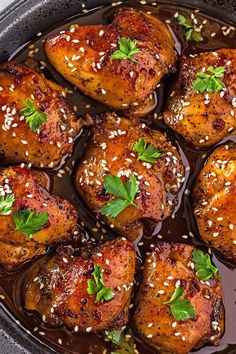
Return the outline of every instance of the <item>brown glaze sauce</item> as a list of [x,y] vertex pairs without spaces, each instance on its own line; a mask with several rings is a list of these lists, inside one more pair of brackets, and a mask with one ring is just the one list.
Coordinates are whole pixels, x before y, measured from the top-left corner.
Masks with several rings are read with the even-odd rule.
[[[186,180],[180,194],[180,202],[176,210],[175,217],[169,217],[162,223],[155,225],[153,234],[147,224],[144,234],[134,241],[140,265],[145,254],[150,248],[150,244],[154,244],[160,239],[169,241],[190,243],[200,247],[205,247],[201,242],[193,217],[191,198],[191,194],[185,193],[186,187],[189,191],[208,154],[212,151],[214,146],[207,150],[196,151],[185,143],[182,138],[166,127],[162,120],[153,118],[160,114],[168,94],[168,86],[171,81],[171,77],[164,80],[157,92],[157,105],[154,112],[150,113],[144,120],[153,128],[163,130],[178,145],[186,167]],[[46,327],[36,314],[28,314],[24,311],[23,304],[24,285],[29,278],[46,259],[47,255],[26,263],[17,270],[11,273],[0,271],[0,282],[1,294],[5,296],[2,304],[29,334],[46,344],[57,353],[77,353],[81,354],[96,353],[102,353],[105,348],[110,348],[110,344],[104,341],[102,337],[94,334],[76,335],[63,327],[57,328]],[[71,107],[77,106],[77,116],[84,116],[88,113],[92,115],[107,111],[107,108],[87,97],[77,90],[59,75],[47,61],[43,49],[42,40],[48,36],[70,27],[71,24],[77,23],[81,25],[90,24],[105,24],[110,22],[115,8],[111,6],[97,9],[78,16],[59,24],[32,42],[10,57],[21,64],[29,59],[29,52],[39,48],[33,56],[34,60],[46,62],[47,66],[43,71],[46,76],[72,91],[67,98]],[[222,26],[230,26],[200,12],[195,14],[200,23],[207,20],[202,33],[204,41],[199,43],[191,42],[187,44],[183,39],[183,30],[178,26],[174,15],[177,11],[182,14],[189,16],[195,10],[162,3],[155,6],[142,6],[142,10],[149,11],[163,20],[171,20],[170,25],[175,34],[176,42],[176,49],[186,54],[212,50],[225,47],[232,48],[236,41],[236,31],[232,31],[226,37],[222,32]],[[96,232],[96,217],[83,203],[76,193],[73,183],[73,173],[84,150],[89,131],[85,129],[78,141],[73,154],[61,168],[65,170],[69,167],[71,174],[67,172],[58,177],[58,170],[51,172],[45,171],[49,179],[51,192],[63,198],[67,199],[77,207],[83,227],[84,240],[103,240],[116,237],[108,229],[106,234],[100,228]],[[236,311],[236,269],[219,258],[214,256],[214,261],[220,270],[223,290],[223,298],[226,314],[226,329],[219,347],[203,346],[195,352],[199,354],[222,353],[236,353],[236,329],[235,325]],[[141,354],[154,353],[152,349],[145,347],[137,337],[137,348]],[[232,136],[224,140],[232,140],[236,141],[236,137]],[[7,161],[2,161],[1,166],[7,165]],[[215,38],[210,36],[212,32],[216,32]],[[137,279],[141,272],[137,271]],[[54,252],[53,247],[48,253]],[[60,337],[62,344],[57,341]],[[129,6],[134,4],[129,1]]]

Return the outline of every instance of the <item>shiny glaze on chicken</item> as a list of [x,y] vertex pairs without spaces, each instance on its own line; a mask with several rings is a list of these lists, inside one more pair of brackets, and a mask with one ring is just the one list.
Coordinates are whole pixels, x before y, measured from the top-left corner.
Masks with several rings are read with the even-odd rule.
[[[99,214],[102,207],[108,203],[112,196],[104,191],[104,175],[110,174],[121,177],[125,182],[132,173],[137,178],[139,185],[139,191],[136,198],[136,203],[138,207],[131,205],[114,218],[108,217],[104,217],[105,221],[120,234],[134,240],[139,235],[143,228],[143,220],[148,219],[156,221],[160,221],[171,215],[178,200],[178,193],[184,180],[184,167],[180,156],[175,146],[171,144],[161,132],[157,131],[151,130],[144,124],[135,120],[132,121],[125,118],[121,118],[114,114],[107,113],[95,119],[90,138],[84,155],[77,170],[75,183],[80,194],[93,211]],[[164,154],[154,163],[149,163],[144,161],[138,160],[138,156],[135,152],[133,146],[140,138],[144,138],[150,144],[152,144]]]
[[[50,259],[28,283],[25,298],[25,306],[27,310],[35,310],[41,315],[44,323],[56,326],[64,324],[76,332],[98,332],[102,330],[120,328],[128,322],[129,316],[129,308],[134,278],[135,262],[135,251],[133,245],[128,241],[122,238],[116,240],[104,243],[91,251],[84,252],[79,256],[73,255],[73,249],[69,247],[59,248],[55,256]],[[102,268],[104,276],[104,282],[107,287],[111,288],[114,296],[110,301],[101,302],[96,300],[96,296],[87,294],[87,281],[92,278],[93,269],[95,264]]]
[[[56,69],[69,81],[80,89],[84,93],[112,108],[122,110],[136,107],[142,104],[148,96],[156,87],[161,78],[174,70],[174,65],[177,57],[174,47],[174,41],[170,32],[166,25],[157,18],[136,9],[128,8],[122,8],[117,11],[111,25],[72,26],[70,31],[50,37],[45,41],[45,51],[49,60]],[[118,40],[121,38],[128,38],[132,40],[137,40],[137,48],[142,52],[135,56],[136,62],[127,59],[121,60],[115,60],[110,57],[114,51],[118,49]]]
[[[39,176],[34,174],[26,167],[10,167],[0,170],[0,185],[1,195],[14,193],[15,200],[10,215],[0,215],[0,264],[9,269],[37,255],[45,253],[48,246],[54,243],[69,241],[73,233],[76,232],[77,217],[77,213],[73,206],[67,201],[56,196],[50,195],[48,191],[40,184]],[[17,212],[25,209],[29,209],[39,213],[44,212],[48,213],[48,224],[38,232],[31,238],[19,231],[15,230],[15,225],[13,219],[13,215]]]
[[[80,134],[82,126],[86,123],[81,119],[76,118],[75,114],[71,111],[65,100],[65,90],[57,84],[47,79],[41,74],[23,65],[12,62],[8,62],[0,65],[0,122],[1,129],[0,150],[0,156],[9,163],[17,164],[23,162],[38,167],[52,168],[57,166],[61,162],[62,158],[71,153],[72,151],[75,138]],[[19,112],[26,107],[24,103],[27,99],[38,109],[47,115],[47,119],[37,131],[32,131],[24,116]]]
[[[145,260],[142,283],[137,298],[137,308],[133,319],[135,328],[142,337],[144,341],[155,348],[161,353],[182,354],[186,354],[194,348],[200,342],[210,342],[214,345],[219,344],[219,341],[224,332],[224,311],[219,276],[215,276],[204,283],[196,276],[192,257],[193,253],[196,249],[191,246],[182,244],[159,242],[151,251]],[[182,287],[184,291],[183,295],[185,299],[189,300],[196,312],[195,317],[182,321],[177,321],[170,312],[170,308],[162,303],[169,300],[177,286]]]

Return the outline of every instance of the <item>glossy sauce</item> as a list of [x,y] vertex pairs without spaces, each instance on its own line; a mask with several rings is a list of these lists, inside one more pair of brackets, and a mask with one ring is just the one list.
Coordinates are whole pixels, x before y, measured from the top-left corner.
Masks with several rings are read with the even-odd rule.
[[[173,76],[162,82],[160,87],[157,91],[157,103],[155,111],[150,113],[144,120],[153,128],[165,131],[172,141],[178,146],[186,167],[186,179],[180,193],[180,202],[173,217],[169,217],[162,223],[153,226],[147,225],[143,234],[135,242],[138,258],[137,270],[151,245],[160,240],[190,243],[203,248],[193,216],[191,198],[184,190],[190,190],[193,183],[207,156],[214,148],[196,151],[184,142],[182,138],[169,129],[160,119],[154,119],[154,113],[158,114],[162,111],[167,97],[168,88]],[[15,272],[9,273],[0,270],[0,282],[1,292],[6,298],[2,301],[4,305],[25,330],[29,330],[34,337],[43,342],[58,353],[77,353],[81,354],[96,353],[102,353],[105,348],[110,348],[110,344],[104,341],[101,336],[90,334],[82,335],[74,334],[64,327],[54,328],[46,327],[35,314],[26,313],[23,308],[23,301],[24,287],[27,281],[43,262],[47,260],[47,254],[25,264]],[[42,39],[65,29],[69,29],[71,24],[77,23],[81,25],[90,24],[103,24],[110,23],[113,17],[114,7],[103,7],[71,19],[51,29],[45,34],[26,46],[18,53],[13,54],[11,58],[20,63],[32,64],[32,60],[28,56],[29,52],[39,48],[33,56],[38,63],[44,61],[47,65],[43,72],[49,78],[72,91],[67,96],[70,107],[77,106],[77,116],[84,116],[88,113],[92,115],[109,110],[109,109],[87,97],[77,90],[58,74],[47,61],[43,51]],[[73,154],[61,168],[67,172],[58,177],[58,170],[53,172],[44,171],[48,174],[50,192],[68,200],[75,205],[79,212],[80,219],[84,236],[84,241],[90,240],[94,242],[116,237],[108,229],[106,234],[99,227],[97,232],[96,217],[88,209],[79,198],[73,184],[73,174],[85,147],[88,135],[88,130],[84,130],[78,141]],[[236,40],[235,31],[231,31],[227,37],[223,35],[221,27],[227,25],[206,15],[195,14],[200,23],[207,18],[207,22],[202,33],[204,41],[199,43],[191,42],[187,44],[183,39],[183,30],[177,23],[174,14],[178,12],[189,17],[193,10],[165,4],[155,6],[142,6],[143,10],[150,11],[164,21],[171,20],[170,25],[176,36],[176,49],[187,54],[218,49],[223,47],[232,48]],[[223,297],[226,314],[226,329],[220,345],[216,347],[204,346],[195,353],[201,354],[220,353],[236,353],[236,330],[235,326],[236,310],[236,270],[233,265],[227,264],[214,256],[214,261],[219,268],[222,277]],[[137,347],[140,353],[145,354],[154,352],[142,344],[137,337]],[[236,137],[232,136],[223,141],[232,140],[236,141]],[[209,36],[213,32],[217,33],[215,37]],[[3,161],[1,165],[7,165],[7,161]],[[48,253],[55,252],[52,247]],[[137,271],[137,280],[141,272]],[[60,337],[62,344],[57,343]]]

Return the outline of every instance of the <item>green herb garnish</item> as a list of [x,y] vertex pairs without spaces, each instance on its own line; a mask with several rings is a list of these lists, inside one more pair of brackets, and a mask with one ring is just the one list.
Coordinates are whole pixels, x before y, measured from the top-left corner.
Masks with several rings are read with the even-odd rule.
[[132,40],[128,38],[120,38],[118,42],[119,46],[119,49],[114,52],[113,53],[110,57],[110,58],[115,59],[127,59],[137,63],[140,63],[134,57],[134,55],[140,54],[142,52],[137,48],[136,47],[137,42],[136,40]]
[[41,127],[42,123],[47,121],[48,120],[48,116],[43,112],[39,110],[36,109],[36,108],[31,101],[27,100],[25,100],[24,103],[27,107],[21,110],[20,109],[20,114],[26,117],[26,121],[29,125],[30,129],[35,132]]
[[185,32],[185,37],[187,41],[194,40],[192,41],[199,42],[203,40],[203,38],[200,32],[197,31],[192,21],[188,20],[187,18],[182,15],[178,15],[177,20],[180,25],[184,28]]
[[0,215],[10,215],[12,211],[12,207],[15,200],[14,195],[15,194],[7,194],[5,195],[0,197]]
[[222,66],[215,68],[211,66],[207,68],[207,71],[211,73],[211,74],[201,71],[197,73],[196,77],[197,77],[193,82],[192,89],[199,93],[204,93],[202,92],[206,91],[210,93],[214,93],[219,91],[224,88],[225,88],[225,84],[218,78],[222,78],[224,75],[225,69],[226,68]]
[[105,337],[119,348],[115,349],[108,353],[113,354],[134,354],[134,341],[132,336],[129,336],[128,340],[126,340],[124,333],[122,330],[115,330],[111,331],[105,331]]
[[23,209],[14,214],[13,219],[15,223],[15,231],[19,231],[25,235],[30,238],[32,238],[34,234],[40,231],[48,222],[48,214],[49,213],[45,212],[38,213],[29,209]]
[[157,149],[156,149],[154,145],[150,144],[147,143],[144,138],[140,138],[133,146],[134,152],[135,150],[138,154],[138,159],[136,160],[140,160],[152,163],[155,163],[159,157],[160,158],[163,154]]
[[172,295],[170,300],[169,301],[162,303],[169,306],[172,314],[175,319],[181,321],[186,320],[190,318],[194,318],[196,314],[194,309],[190,301],[179,297],[183,296],[182,295],[184,291],[182,287],[177,287]]
[[212,265],[214,264],[211,263],[211,259],[208,253],[204,254],[201,250],[198,250],[193,252],[193,259],[194,265],[196,272],[197,277],[198,277],[202,280],[206,281],[213,277],[214,275],[218,273],[218,268]]
[[102,302],[106,301],[110,301],[114,296],[114,295],[111,288],[106,288],[104,282],[103,273],[103,269],[98,266],[95,263],[94,268],[93,276],[94,280],[89,278],[87,281],[87,293],[90,295],[96,295],[96,300]]
[[131,205],[137,206],[133,203],[138,190],[138,183],[135,177],[131,175],[128,181],[125,185],[119,176],[109,175],[105,175],[105,180],[104,185],[106,192],[115,196],[118,197],[110,200],[107,205],[101,208],[101,213],[107,216],[116,217],[120,213],[126,208]]

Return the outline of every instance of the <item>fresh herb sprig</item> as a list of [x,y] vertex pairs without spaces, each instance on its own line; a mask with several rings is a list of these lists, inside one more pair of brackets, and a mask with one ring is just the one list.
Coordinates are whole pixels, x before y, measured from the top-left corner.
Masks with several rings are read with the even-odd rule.
[[26,117],[26,121],[29,125],[30,129],[34,132],[36,132],[39,128],[40,130],[41,125],[48,120],[48,116],[43,112],[37,109],[36,108],[31,101],[27,100],[25,100],[24,103],[26,106],[26,108],[22,108],[24,109],[20,110],[20,114]]
[[196,313],[190,301],[182,298],[181,297],[184,291],[182,287],[177,287],[171,297],[169,301],[162,303],[170,307],[172,315],[176,320],[181,321],[187,320],[187,319],[195,317]]
[[15,200],[14,194],[13,193],[11,194],[5,194],[5,195],[0,197],[0,215],[6,215],[4,216],[10,215],[12,211],[12,207]]
[[114,297],[114,295],[111,288],[106,288],[105,286],[103,274],[103,269],[96,264],[94,266],[93,278],[95,279],[88,279],[87,282],[87,293],[90,295],[96,295],[96,300],[100,302],[109,301]]
[[212,265],[214,264],[211,263],[211,259],[208,253],[204,254],[201,250],[198,250],[193,252],[193,256],[194,268],[195,268],[197,277],[204,281],[206,281],[213,277],[214,275],[218,273],[218,268]]
[[224,77],[225,67],[222,66],[214,68],[213,66],[209,66],[206,71],[201,71],[197,73],[196,78],[193,82],[192,86],[193,90],[194,90],[199,93],[204,93],[202,92],[206,91],[210,93],[215,93],[219,91],[224,88],[225,88],[225,84],[219,79]]
[[111,54],[110,58],[115,59],[127,59],[136,63],[140,63],[139,62],[138,60],[134,58],[134,55],[140,54],[142,52],[137,48],[136,47],[137,42],[136,40],[132,40],[128,38],[120,38],[118,42],[119,46],[119,49],[115,51]]
[[42,228],[46,226],[48,222],[48,214],[49,213],[45,212],[38,213],[29,209],[23,209],[13,214],[13,219],[15,223],[15,231],[19,231],[25,235],[30,238],[32,238],[35,233],[39,232]]
[[134,341],[132,336],[129,336],[129,338],[127,341],[125,337],[124,331],[120,330],[115,330],[111,331],[105,331],[105,338],[107,339],[117,346],[117,349],[115,349],[108,353],[113,354],[134,354]]
[[146,140],[144,138],[140,138],[133,146],[134,151],[137,152],[138,156],[137,160],[140,160],[152,163],[155,163],[159,157],[163,156],[162,152],[155,148],[155,146],[151,144],[148,144]]
[[184,28],[185,32],[185,37],[187,41],[194,40],[192,41],[198,42],[203,41],[203,38],[200,32],[196,30],[196,28],[193,22],[189,20],[184,16],[182,15],[178,15],[177,20],[180,25]]
[[120,177],[108,174],[105,177],[104,185],[106,192],[113,195],[118,198],[111,199],[108,204],[101,208],[101,214],[108,216],[115,217],[125,209],[129,206],[132,205],[136,206],[134,203],[135,198],[138,191],[138,183],[134,175],[131,175],[128,181],[124,184]]

